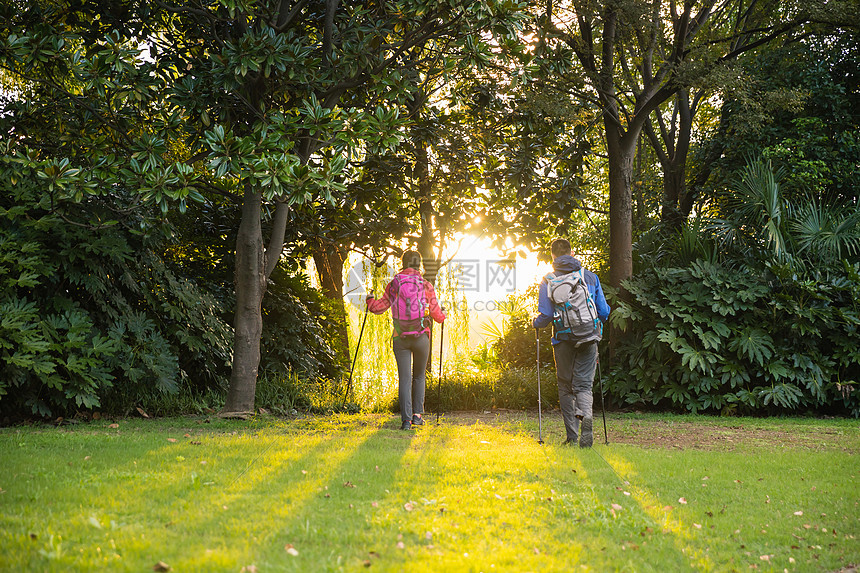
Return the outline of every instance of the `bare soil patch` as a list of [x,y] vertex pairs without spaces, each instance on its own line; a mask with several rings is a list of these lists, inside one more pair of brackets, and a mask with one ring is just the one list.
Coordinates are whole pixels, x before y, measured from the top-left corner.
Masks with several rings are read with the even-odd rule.
[[[687,417],[679,416],[667,419],[657,417],[612,413],[606,413],[606,424],[610,443],[669,449],[695,449],[729,451],[751,447],[796,448],[845,451],[851,453],[860,453],[860,421],[847,426],[843,423],[830,423],[825,419],[810,423],[775,424],[771,427],[754,419],[710,418],[691,416]],[[515,425],[525,422],[537,423],[538,411],[495,410],[491,411],[462,411],[445,413],[443,419],[448,422],[462,424]],[[563,423],[560,410],[543,411],[543,430],[545,440],[549,443],[563,440]],[[594,421],[595,444],[604,443],[603,419],[598,412]]]

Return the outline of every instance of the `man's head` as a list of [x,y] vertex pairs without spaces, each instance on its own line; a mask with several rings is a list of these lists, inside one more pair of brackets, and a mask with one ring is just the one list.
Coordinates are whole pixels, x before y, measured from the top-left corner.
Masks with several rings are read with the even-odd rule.
[[555,239],[551,244],[551,252],[553,259],[566,255],[571,255],[571,246],[568,240],[564,239]]
[[411,268],[416,270],[420,270],[422,262],[422,258],[419,252],[410,250],[403,253],[402,258],[402,264],[403,268]]

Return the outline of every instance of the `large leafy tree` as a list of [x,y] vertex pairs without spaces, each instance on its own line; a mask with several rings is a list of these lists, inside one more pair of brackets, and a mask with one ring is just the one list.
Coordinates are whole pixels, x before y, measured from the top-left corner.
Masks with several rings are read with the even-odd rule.
[[615,287],[632,274],[632,180],[637,142],[651,115],[686,87],[694,85],[724,63],[751,49],[798,29],[809,17],[815,3],[735,0],[688,0],[684,2],[610,0],[595,2],[540,2],[535,36],[541,39],[535,52],[542,70],[541,79],[559,91],[593,103],[602,122],[604,142],[608,160],[610,228],[610,283]]
[[[171,204],[202,199],[205,194],[220,195],[241,205],[236,251],[233,367],[224,414],[237,414],[252,410],[260,357],[261,307],[268,279],[282,255],[285,229],[293,206],[342,192],[349,157],[395,144],[398,113],[389,103],[405,99],[413,86],[400,74],[411,48],[433,38],[472,47],[481,45],[480,30],[503,18],[516,3],[485,1],[385,2],[342,3],[337,0],[252,2],[243,0],[126,2],[72,0],[6,6],[9,14],[0,49],[3,67],[40,94],[34,116],[61,135],[51,153],[31,154],[25,137],[13,151],[68,199],[109,192],[122,180],[142,202],[155,202],[166,212]],[[460,21],[472,23],[465,34]],[[264,218],[271,233],[264,237]]]

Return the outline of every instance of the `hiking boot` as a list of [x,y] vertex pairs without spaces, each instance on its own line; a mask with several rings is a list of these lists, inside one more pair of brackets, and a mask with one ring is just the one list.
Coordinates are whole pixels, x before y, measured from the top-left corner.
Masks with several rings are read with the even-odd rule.
[[590,448],[593,444],[593,417],[582,418],[580,438],[580,448]]
[[411,430],[412,428],[412,422],[408,420],[404,421],[403,421],[401,426],[401,430]]
[[413,426],[420,426],[425,424],[424,420],[420,414],[414,414],[411,422]]

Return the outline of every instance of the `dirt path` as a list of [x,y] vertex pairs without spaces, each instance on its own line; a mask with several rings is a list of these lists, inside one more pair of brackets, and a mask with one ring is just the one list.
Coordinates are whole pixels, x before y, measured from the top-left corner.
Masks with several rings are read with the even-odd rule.
[[[860,454],[860,421],[830,421],[825,419],[809,421],[787,421],[783,424],[768,423],[754,419],[712,418],[678,416],[667,419],[644,415],[608,413],[606,419],[610,443],[639,445],[645,447],[680,449],[697,449],[729,451],[748,446],[797,447],[819,450],[838,450]],[[478,412],[450,412],[444,414],[444,420],[460,424],[514,425],[525,422],[537,423],[537,411],[498,410]],[[563,424],[559,410],[543,411],[543,427],[546,441],[561,440],[563,435]],[[604,439],[602,417],[598,414],[595,419],[595,443],[602,443]]]

